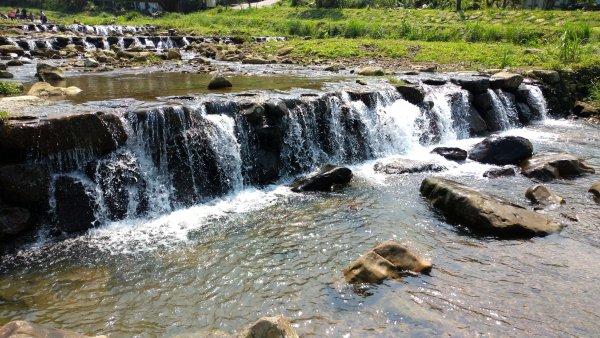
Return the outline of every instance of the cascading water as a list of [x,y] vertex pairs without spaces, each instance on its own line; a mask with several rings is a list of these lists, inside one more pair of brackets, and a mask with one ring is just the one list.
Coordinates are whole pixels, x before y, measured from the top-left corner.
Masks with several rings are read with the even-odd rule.
[[527,84],[529,85],[525,85],[528,92],[527,102],[532,109],[536,110],[541,120],[545,120],[547,117],[547,113],[548,111],[546,99],[545,99],[541,89],[536,86]]
[[510,98],[506,93],[500,90],[496,90],[488,89],[488,93],[491,98],[492,105],[496,116],[496,120],[501,130],[506,130],[520,126],[519,118],[518,113],[515,107],[514,98]]

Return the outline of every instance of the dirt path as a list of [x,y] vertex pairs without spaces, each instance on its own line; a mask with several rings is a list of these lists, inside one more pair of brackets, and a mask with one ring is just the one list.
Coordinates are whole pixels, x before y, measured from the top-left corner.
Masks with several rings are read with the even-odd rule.
[[[250,7],[254,8],[258,8],[271,6],[276,3],[280,1],[278,0],[265,0],[263,1],[251,3]],[[243,3],[230,7],[233,9],[245,9],[249,8],[249,7],[248,3]]]

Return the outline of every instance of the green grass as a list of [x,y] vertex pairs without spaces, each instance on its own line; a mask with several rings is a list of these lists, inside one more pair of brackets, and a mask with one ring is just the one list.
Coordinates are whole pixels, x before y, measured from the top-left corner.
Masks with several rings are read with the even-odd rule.
[[22,93],[20,84],[12,82],[0,82],[0,96],[9,96],[18,95]]

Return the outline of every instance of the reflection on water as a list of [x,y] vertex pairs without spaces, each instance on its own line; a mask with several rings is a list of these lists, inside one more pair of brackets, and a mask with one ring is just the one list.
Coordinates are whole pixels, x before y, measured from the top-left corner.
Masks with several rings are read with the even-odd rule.
[[233,75],[228,77],[233,84],[233,88],[214,91],[209,91],[207,87],[212,75],[207,74],[168,72],[138,73],[129,73],[104,75],[100,73],[89,75],[70,76],[67,80],[51,83],[55,86],[66,87],[73,86],[83,89],[81,93],[75,96],[66,97],[72,102],[77,103],[125,98],[132,98],[140,100],[153,100],[157,97],[205,93],[239,92],[251,90],[287,90],[294,88],[321,89],[322,84],[331,79],[323,78],[314,78],[298,76],[271,75],[267,76],[249,75]]
[[[295,195],[283,187],[246,191],[206,206],[197,206],[153,220],[115,223],[74,239],[23,250],[20,254],[3,257],[0,266],[0,325],[12,319],[25,319],[94,334],[107,333],[114,337],[194,335],[205,336],[217,332],[233,333],[260,316],[279,314],[289,316],[300,335],[309,337],[372,336],[564,336],[593,336],[600,332],[600,269],[597,262],[600,255],[600,207],[586,191],[597,176],[550,183],[548,187],[566,199],[568,205],[550,213],[555,218],[565,211],[579,216],[580,222],[570,222],[562,233],[532,240],[501,240],[467,236],[444,222],[418,195],[419,184],[426,175],[383,176],[372,172],[370,163],[353,167],[357,177],[351,187],[339,194]],[[341,269],[372,245],[395,237],[434,262],[433,273],[368,287],[365,293],[357,294],[343,283]],[[581,155],[600,171],[600,140],[597,128],[580,125],[552,123],[510,132],[531,137],[536,151],[559,150]],[[486,167],[468,162],[441,174],[526,205],[525,190],[533,183],[522,176],[490,180],[480,177]]]

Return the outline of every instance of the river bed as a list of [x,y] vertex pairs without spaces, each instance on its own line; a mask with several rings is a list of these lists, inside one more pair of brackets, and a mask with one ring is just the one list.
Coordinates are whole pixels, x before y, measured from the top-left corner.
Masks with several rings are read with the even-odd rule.
[[[148,218],[111,223],[74,238],[50,241],[41,233],[38,242],[2,258],[0,265],[0,325],[17,318],[93,334],[107,334],[113,337],[206,336],[220,332],[234,333],[260,316],[285,314],[302,337],[439,336],[593,336],[600,331],[600,271],[597,258],[600,254],[600,207],[586,190],[598,177],[592,174],[575,180],[561,180],[546,185],[568,202],[561,208],[547,212],[569,225],[559,234],[528,240],[504,240],[475,236],[448,224],[419,195],[420,182],[429,174],[390,176],[374,173],[372,161],[351,166],[356,176],[351,186],[338,194],[292,194],[283,182],[263,189],[247,188],[211,202]],[[371,246],[389,239],[398,240],[434,262],[431,274],[354,289],[343,282],[341,270]],[[503,133],[528,137],[534,144],[534,151],[562,151],[582,156],[598,171],[600,167],[600,133],[597,127],[578,122],[546,120],[542,123]],[[481,174],[492,166],[468,162],[460,164],[444,162],[450,169],[439,174],[528,206],[523,193],[534,182],[522,176],[486,180]],[[430,148],[414,147],[399,155],[411,158],[429,157]],[[466,139],[446,143],[467,147],[481,139]],[[560,213],[579,217],[579,222],[570,221]]]

